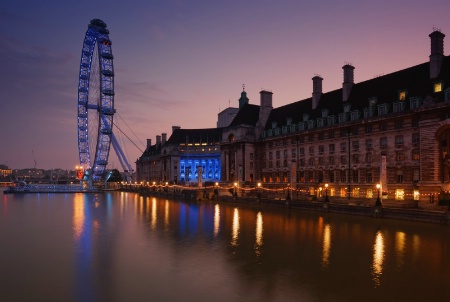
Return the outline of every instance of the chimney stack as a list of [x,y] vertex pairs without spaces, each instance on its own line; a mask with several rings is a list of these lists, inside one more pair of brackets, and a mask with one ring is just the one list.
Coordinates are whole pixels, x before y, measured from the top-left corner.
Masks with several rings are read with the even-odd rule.
[[[260,106],[259,115],[258,119],[257,126],[262,131],[264,128],[272,109],[272,97],[273,93],[269,91],[263,90],[261,91],[260,92]],[[259,135],[261,134],[256,134]]]
[[323,78],[320,78],[322,77],[316,75],[312,78],[313,82],[312,102],[312,109],[316,109],[320,100],[322,93],[322,84]]
[[349,98],[353,84],[354,84],[354,69],[356,68],[349,64],[346,64],[342,67],[344,71],[344,75],[343,90],[342,89],[343,97],[343,102],[346,102]]
[[444,57],[444,40],[445,34],[442,33],[438,30],[434,30],[429,36],[431,40],[431,44],[430,65],[430,79],[432,79],[438,77],[441,69],[442,64]]
[[167,133],[162,133],[162,144],[165,144],[167,139]]
[[161,141],[161,137],[162,136],[158,135],[156,137],[156,144],[157,146],[160,145]]
[[173,133],[176,129],[181,129],[181,127],[179,126],[172,126],[172,135]]
[[269,91],[263,90],[261,91],[260,92],[260,106],[263,107],[268,107],[272,108],[272,97],[273,93]]
[[151,147],[151,139],[147,139],[147,148]]

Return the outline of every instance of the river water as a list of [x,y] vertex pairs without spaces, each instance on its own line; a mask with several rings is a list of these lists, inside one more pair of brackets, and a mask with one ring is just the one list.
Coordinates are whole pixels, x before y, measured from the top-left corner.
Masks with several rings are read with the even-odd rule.
[[0,301],[288,301],[450,301],[450,226],[371,218],[273,207],[253,206],[220,202],[189,202],[162,198],[142,197],[133,193],[112,192],[103,194],[45,194],[3,195],[0,211]]

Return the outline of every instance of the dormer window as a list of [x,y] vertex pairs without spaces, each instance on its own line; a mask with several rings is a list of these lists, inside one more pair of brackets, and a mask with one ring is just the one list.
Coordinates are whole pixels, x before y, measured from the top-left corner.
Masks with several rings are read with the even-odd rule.
[[421,105],[421,98],[419,97],[414,97],[416,98],[411,98],[410,101],[410,108],[411,110],[418,109]]
[[371,108],[375,107],[375,106],[377,103],[377,98],[375,97],[370,97],[369,100],[369,107]]
[[368,118],[373,116],[373,112],[374,112],[373,108],[369,108],[371,107],[367,108],[364,108],[364,118]]
[[339,123],[343,123],[347,121],[347,118],[348,114],[346,113],[340,113],[338,117],[339,121]]
[[359,111],[357,110],[355,110],[351,112],[351,120],[354,121],[358,120],[359,118]]
[[308,121],[309,117],[309,114],[303,114],[303,120],[304,122]]
[[332,115],[330,116],[328,116],[327,119],[327,124],[330,125],[334,125],[336,120],[336,117]]
[[351,108],[351,104],[350,103],[346,103],[345,105],[344,103],[344,113],[348,113],[349,112]]
[[400,101],[404,101],[406,100],[407,92],[406,90],[400,90],[398,93],[398,100]]
[[442,82],[436,82],[438,83],[434,83],[433,90],[434,93],[437,93],[442,91]]
[[286,121],[287,126],[290,126],[292,122],[292,118],[287,118]]
[[275,129],[277,126],[277,122],[272,122],[272,129]]
[[395,102],[393,105],[393,112],[400,112],[404,110],[404,106],[405,102],[401,101],[402,102]]
[[379,116],[384,115],[386,115],[388,112],[388,104],[385,103],[385,104],[378,105],[378,114]]
[[327,109],[322,109],[322,117],[324,118],[328,116],[329,110]]
[[317,118],[317,127],[323,127],[325,124],[324,123],[326,119],[324,118]]
[[305,123],[303,122],[299,122],[298,125],[298,129],[302,131],[305,130]]

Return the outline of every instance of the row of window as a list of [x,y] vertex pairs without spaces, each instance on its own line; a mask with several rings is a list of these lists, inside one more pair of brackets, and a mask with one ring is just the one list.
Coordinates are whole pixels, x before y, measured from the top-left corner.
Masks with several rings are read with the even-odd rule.
[[[348,155],[342,155],[338,157],[340,161],[336,161],[336,156],[329,156],[326,162],[325,157],[309,157],[308,161],[304,158],[300,158],[298,163],[298,167],[305,167],[307,162],[308,163],[309,166],[315,166],[316,164],[320,166],[325,165],[334,165],[339,164],[344,165],[348,163]],[[404,150],[396,150],[395,153],[395,162],[401,162],[407,160]],[[411,149],[411,161],[420,161],[420,152],[418,148]],[[371,152],[367,152],[364,156],[364,161],[361,163],[365,163],[369,164],[374,162],[374,154]],[[289,162],[286,158],[282,162],[279,160],[275,160],[275,168],[285,167],[285,168],[289,166]],[[351,154],[351,164],[358,164],[360,163],[360,154]],[[268,168],[273,168],[274,164],[271,160],[268,163]]]
[[[379,182],[379,175],[377,175],[377,179],[374,179],[374,173],[372,169],[359,169],[350,171],[346,170],[329,170],[325,171],[321,170],[313,171],[298,171],[296,181],[298,183],[320,183],[324,182],[337,183],[346,183],[350,180],[351,183],[372,183],[375,181]],[[263,181],[275,182],[288,182],[290,181],[288,173],[284,172],[275,173],[263,175]],[[396,183],[404,183],[404,173],[402,169],[399,169],[393,172],[395,172],[394,178]],[[414,182],[420,181],[420,173],[419,169],[413,169],[409,178]]]
[[[294,145],[298,143],[303,143],[306,141],[312,142],[316,138],[315,134],[308,134],[310,135],[301,136],[294,138],[290,138],[290,144]],[[342,128],[339,133],[340,137],[354,136],[359,134],[360,130],[357,126],[352,128]],[[335,131],[333,130],[326,133],[325,132],[321,132],[317,134],[317,140],[323,140],[326,138],[331,139],[335,138]],[[289,145],[289,140],[287,139],[281,140],[271,141],[267,143],[267,147],[274,147],[284,145]],[[396,130],[404,128],[405,124],[404,120],[395,120],[393,125]],[[378,123],[378,131],[388,131],[388,122]],[[364,133],[369,134],[373,132],[374,128],[374,124],[369,124],[364,127]],[[411,127],[419,127],[419,118],[415,118],[411,120]]]
[[[318,153],[323,155],[326,151],[330,154],[334,154],[336,150],[335,149],[335,144],[333,143],[328,145],[328,150],[325,150],[325,145],[318,145]],[[397,135],[394,137],[395,147],[399,148],[403,146],[404,142],[404,135]],[[419,133],[413,133],[411,136],[411,143],[415,145],[420,142],[420,138]],[[380,148],[386,148],[388,145],[388,137],[381,137],[379,140],[379,144]],[[352,140],[351,143],[351,150],[358,151],[360,147],[360,140]],[[373,139],[365,139],[365,147],[368,151],[373,148]],[[347,152],[348,142],[341,142],[339,145],[340,152]],[[315,146],[308,146],[308,152],[311,156],[315,154]],[[299,156],[305,156],[305,147],[299,147]],[[276,150],[275,155],[276,159],[281,159],[281,150]],[[284,158],[287,158],[289,155],[288,149],[284,149],[282,154]],[[273,151],[268,151],[268,156],[269,160],[273,160]],[[297,149],[291,149],[291,156],[296,158],[296,153]]]
[[[372,107],[363,109],[363,115],[358,109],[350,112],[345,112],[339,113],[337,117],[332,115],[318,118],[315,120],[308,120],[299,122],[296,124],[289,124],[278,128],[276,122],[272,122],[272,129],[266,130],[263,137],[268,137],[297,132],[298,131],[303,131],[328,126],[336,125],[336,120],[340,123],[344,123],[348,121],[356,121],[362,118],[366,119],[374,116],[375,109]],[[377,106],[378,116],[389,114],[390,104],[386,103]],[[405,102],[401,101],[392,104],[392,111],[395,113],[405,111]],[[421,98],[414,98],[410,100],[410,109],[416,109],[421,106]]]

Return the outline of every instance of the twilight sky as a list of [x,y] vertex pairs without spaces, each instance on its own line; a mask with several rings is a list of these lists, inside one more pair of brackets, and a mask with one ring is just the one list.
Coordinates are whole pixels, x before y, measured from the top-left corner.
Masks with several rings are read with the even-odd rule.
[[[428,61],[430,49],[429,35],[436,26],[446,35],[444,51],[450,47],[450,1],[446,0],[361,0],[343,1],[263,0],[192,1],[172,0],[108,0],[1,0],[0,8],[0,163],[16,169],[33,167],[32,149],[36,158],[38,168],[48,169],[55,168],[72,169],[79,163],[77,141],[77,90],[82,43],[90,20],[95,18],[102,19],[109,29],[114,57],[116,124],[144,151],[147,137],[154,143],[156,135],[166,132],[170,138],[172,124],[186,128],[216,128],[217,114],[230,105],[237,108],[243,83],[252,104],[259,104],[259,90],[266,89],[273,91],[273,105],[277,107],[310,97],[312,92],[312,77],[317,74],[323,77],[323,92],[341,88],[343,77],[342,66],[348,62],[355,66],[355,83]],[[123,148],[132,166],[142,152],[116,131],[116,136],[123,139]],[[112,148],[109,168],[121,168]]]

